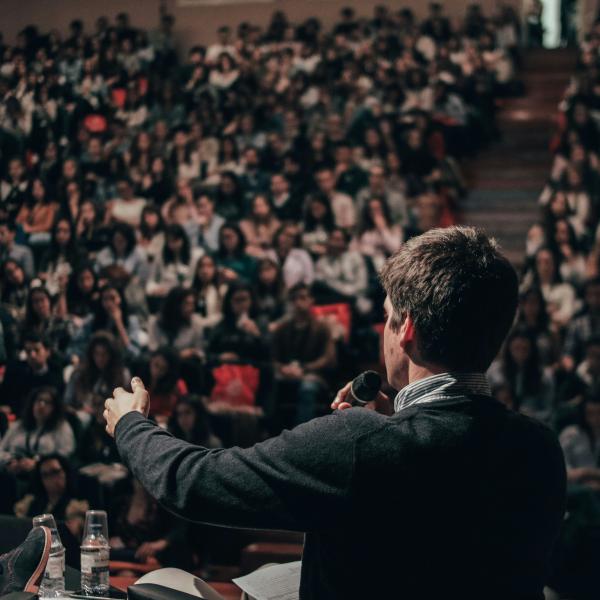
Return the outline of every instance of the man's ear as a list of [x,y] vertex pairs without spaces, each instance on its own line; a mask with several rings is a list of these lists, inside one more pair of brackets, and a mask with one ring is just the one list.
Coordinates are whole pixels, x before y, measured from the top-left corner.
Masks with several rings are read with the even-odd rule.
[[404,347],[410,343],[414,342],[415,338],[415,330],[413,321],[409,314],[406,314],[404,318],[400,327],[400,344]]

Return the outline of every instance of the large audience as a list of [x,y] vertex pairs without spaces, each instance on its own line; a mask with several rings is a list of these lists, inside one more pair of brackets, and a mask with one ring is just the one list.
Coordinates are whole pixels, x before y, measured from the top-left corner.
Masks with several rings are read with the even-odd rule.
[[[52,511],[77,539],[86,506],[110,508],[113,557],[196,567],[211,558],[193,530],[164,513],[122,467],[102,419],[104,399],[139,374],[151,392],[153,419],[177,436],[208,447],[247,445],[325,412],[336,386],[365,366],[378,365],[382,294],[376,275],[384,260],[412,236],[454,223],[465,187],[459,164],[497,136],[495,113],[498,99],[518,92],[519,20],[508,5],[487,16],[474,4],[456,25],[446,17],[441,6],[432,3],[428,17],[419,23],[409,9],[392,10],[380,5],[369,19],[346,7],[331,29],[315,18],[293,24],[279,11],[265,28],[242,22],[236,29],[225,26],[182,56],[176,52],[176,22],[165,12],[153,32],[136,28],[125,13],[97,20],[93,29],[75,19],[66,35],[29,26],[19,33],[14,44],[0,43],[0,403],[0,511],[25,516]],[[600,283],[588,280],[598,267],[595,222],[599,135],[593,123],[597,39],[582,48],[581,71],[567,98],[566,121],[550,183],[541,198],[549,219],[532,230],[527,248],[533,263],[525,279],[519,329],[512,334],[503,358],[492,368],[496,394],[515,408],[551,420],[559,401],[567,405],[593,387],[599,372]]]

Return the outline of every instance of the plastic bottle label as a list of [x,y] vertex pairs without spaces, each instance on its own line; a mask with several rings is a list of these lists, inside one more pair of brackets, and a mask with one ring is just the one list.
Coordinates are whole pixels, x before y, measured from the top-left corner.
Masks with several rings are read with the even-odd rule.
[[47,563],[46,570],[46,577],[53,579],[61,579],[64,577],[65,567],[65,558],[63,554],[59,556],[50,556]]
[[103,571],[108,570],[109,566],[109,549],[102,549],[93,553],[81,553],[81,573],[88,575]]

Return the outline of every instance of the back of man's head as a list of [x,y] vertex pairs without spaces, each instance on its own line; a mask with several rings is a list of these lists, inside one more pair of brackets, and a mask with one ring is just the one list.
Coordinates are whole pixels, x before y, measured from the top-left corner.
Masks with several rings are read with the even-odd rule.
[[458,372],[485,372],[495,357],[514,319],[518,300],[518,282],[516,272],[505,257],[499,252],[496,242],[477,229],[466,227],[452,227],[444,229],[433,229],[422,235],[411,239],[386,263],[381,274],[381,281],[393,308],[393,317],[398,323],[404,315],[409,315],[414,323],[420,359],[424,362]]

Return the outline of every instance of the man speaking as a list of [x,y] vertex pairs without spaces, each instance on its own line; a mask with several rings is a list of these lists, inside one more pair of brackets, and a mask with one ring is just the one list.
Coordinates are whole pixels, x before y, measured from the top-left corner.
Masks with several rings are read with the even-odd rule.
[[393,401],[380,394],[376,410],[353,408],[346,402],[349,386],[340,391],[333,406],[338,410],[247,449],[208,450],[176,439],[146,419],[150,401],[141,381],[134,378],[132,395],[118,388],[106,403],[107,430],[114,435],[122,458],[146,489],[169,510],[190,520],[240,527],[306,531],[300,593],[302,600],[415,599],[542,600],[546,567],[563,515],[565,496],[565,472],[561,450],[554,435],[539,422],[510,411],[492,398],[484,375],[513,322],[517,303],[517,279],[514,270],[489,238],[473,228],[436,229],[407,242],[386,264],[380,277],[387,295],[384,352],[389,384],[400,391]]

